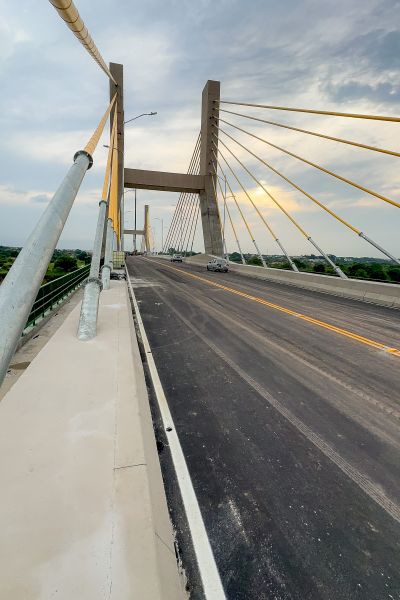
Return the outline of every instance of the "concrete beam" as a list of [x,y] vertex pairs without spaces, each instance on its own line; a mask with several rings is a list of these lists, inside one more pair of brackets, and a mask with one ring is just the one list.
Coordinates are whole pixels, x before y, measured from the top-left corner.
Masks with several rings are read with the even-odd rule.
[[204,177],[201,175],[194,175],[135,169],[125,168],[124,173],[124,187],[129,188],[144,189],[164,191],[198,193],[204,189]]

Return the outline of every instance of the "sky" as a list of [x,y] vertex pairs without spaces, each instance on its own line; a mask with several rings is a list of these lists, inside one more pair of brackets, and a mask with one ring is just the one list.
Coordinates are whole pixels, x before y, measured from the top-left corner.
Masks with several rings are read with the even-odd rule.
[[[221,81],[221,98],[225,100],[370,114],[400,115],[400,33],[398,29],[400,6],[399,0],[243,0],[147,0],[143,3],[124,0],[76,0],[77,7],[105,61],[124,64],[125,119],[131,118],[143,112],[158,111],[156,116],[144,117],[125,127],[125,166],[186,173],[200,127],[201,92],[208,78]],[[76,150],[83,148],[108,104],[108,79],[46,0],[0,0],[0,72],[2,92],[0,99],[0,245],[22,245],[68,170]],[[318,171],[221,122],[222,129],[396,256],[400,256],[399,209]],[[400,159],[221,113],[225,120],[353,180],[398,202],[400,195]],[[222,133],[220,138],[325,251],[342,256],[382,256],[375,250]],[[226,109],[400,152],[398,143],[400,123],[384,123],[224,105]],[[93,241],[107,154],[108,129],[94,155],[94,167],[87,173],[57,247],[90,249]],[[294,255],[313,252],[311,245],[221,144],[220,148],[250,195],[287,250]],[[138,227],[141,223],[144,203],[149,204],[155,247],[160,249],[162,218],[165,237],[178,198],[177,194],[138,190]],[[280,253],[278,246],[232,176],[230,182],[262,253]],[[232,199],[227,199],[243,251],[254,252],[254,247]],[[125,192],[126,226],[133,226],[133,192]],[[228,251],[237,250],[230,227],[225,229]],[[201,227],[197,229],[194,250],[203,251]],[[126,238],[127,250],[133,242]]]

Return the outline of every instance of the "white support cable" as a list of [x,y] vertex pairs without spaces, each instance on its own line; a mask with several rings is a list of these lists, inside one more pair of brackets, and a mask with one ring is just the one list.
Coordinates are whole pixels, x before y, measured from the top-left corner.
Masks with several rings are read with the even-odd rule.
[[[400,264],[400,260],[394,257],[391,253],[375,242],[365,234],[345,220],[306,191],[292,180],[276,169],[271,165],[252,151],[246,146],[241,143],[235,138],[218,126],[218,130],[230,139],[269,169],[288,183],[295,189],[299,191],[314,203],[317,205],[356,234],[372,245],[389,258],[398,264]],[[225,121],[223,122],[242,131],[241,129]],[[220,142],[226,147],[222,141]]]
[[[222,187],[219,180],[219,177],[216,172],[219,188],[224,199],[224,203],[228,216],[234,236],[237,244],[240,256],[241,256],[242,264],[246,265],[246,262],[242,251],[233,221],[230,212],[227,201],[226,191],[225,189],[225,194],[223,193],[222,188]],[[226,181],[225,179],[225,183],[226,185]]]
[[[336,273],[343,279],[347,279],[347,277],[337,264],[335,264],[321,249],[311,237],[311,236],[304,231],[304,230],[297,222],[268,191],[265,187],[247,168],[226,145],[222,140],[219,140],[222,144],[235,159],[253,179],[264,191],[290,220],[299,230],[313,246],[317,249],[326,260],[330,266],[332,266]],[[234,176],[236,180],[237,178],[229,165],[226,161],[221,151],[219,150],[221,156],[224,160]]]
[[255,247],[258,255],[264,267],[267,268],[263,257],[258,248],[251,230],[248,224],[241,208],[231,187],[229,181],[218,160],[218,158],[213,148],[212,151],[216,159],[219,168],[221,172],[227,183],[229,190],[243,221],[248,232],[251,240]]
[[[167,233],[166,239],[164,244],[163,251],[171,244],[171,238],[174,234],[178,218],[178,213],[181,208],[182,204],[186,199],[188,192],[182,192],[179,197],[178,202],[175,208],[174,215]],[[200,158],[200,153],[201,133],[199,133],[192,156],[190,161],[189,166],[187,173],[190,174],[194,174],[193,169],[198,170],[199,166],[198,165]]]
[[[265,218],[260,211],[245,188],[227,161],[220,149],[219,150],[220,155],[231,172],[233,176],[247,197],[265,225],[273,238],[283,252],[287,259],[289,264],[293,271],[298,272],[298,268],[297,267],[275,233],[267,222]],[[263,187],[264,191],[276,202],[270,193]],[[221,141],[225,148],[229,150],[223,142]]]

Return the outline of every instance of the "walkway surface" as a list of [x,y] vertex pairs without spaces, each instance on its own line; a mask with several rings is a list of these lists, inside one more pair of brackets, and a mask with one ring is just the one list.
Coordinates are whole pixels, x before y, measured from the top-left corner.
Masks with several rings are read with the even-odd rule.
[[82,599],[149,600],[184,598],[177,569],[171,526],[168,517],[139,352],[133,330],[126,283],[114,281],[111,289],[102,293],[99,313],[98,336],[90,342],[78,342],[76,335],[80,306],[76,307],[15,383],[0,404],[0,531],[0,598],[10,600]]
[[290,600],[398,600],[400,596],[400,356],[392,349],[400,347],[400,311],[263,281],[232,274],[208,273],[204,268],[171,263],[155,258],[131,257],[126,261],[152,350],[184,453],[228,600]]

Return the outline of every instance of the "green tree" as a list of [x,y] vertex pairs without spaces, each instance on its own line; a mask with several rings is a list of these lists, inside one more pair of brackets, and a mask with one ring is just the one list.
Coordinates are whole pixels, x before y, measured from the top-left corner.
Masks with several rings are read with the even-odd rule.
[[253,255],[247,262],[247,264],[255,266],[263,266],[262,262],[260,258],[260,257]]
[[385,271],[382,265],[380,264],[374,263],[372,264],[368,264],[364,266],[365,270],[367,271],[368,275],[371,279],[382,280],[387,280],[387,276]]
[[313,265],[313,271],[316,273],[325,273],[326,271],[325,265],[322,263],[317,263]]
[[54,268],[62,271],[69,272],[78,269],[77,259],[75,257],[68,254],[62,254],[56,259],[54,264]]
[[302,260],[298,258],[294,258],[293,260],[294,264],[298,267],[299,270],[306,269],[307,266],[305,262]]
[[387,271],[387,275],[389,276],[390,280],[396,282],[400,282],[400,267],[398,267],[390,266]]

